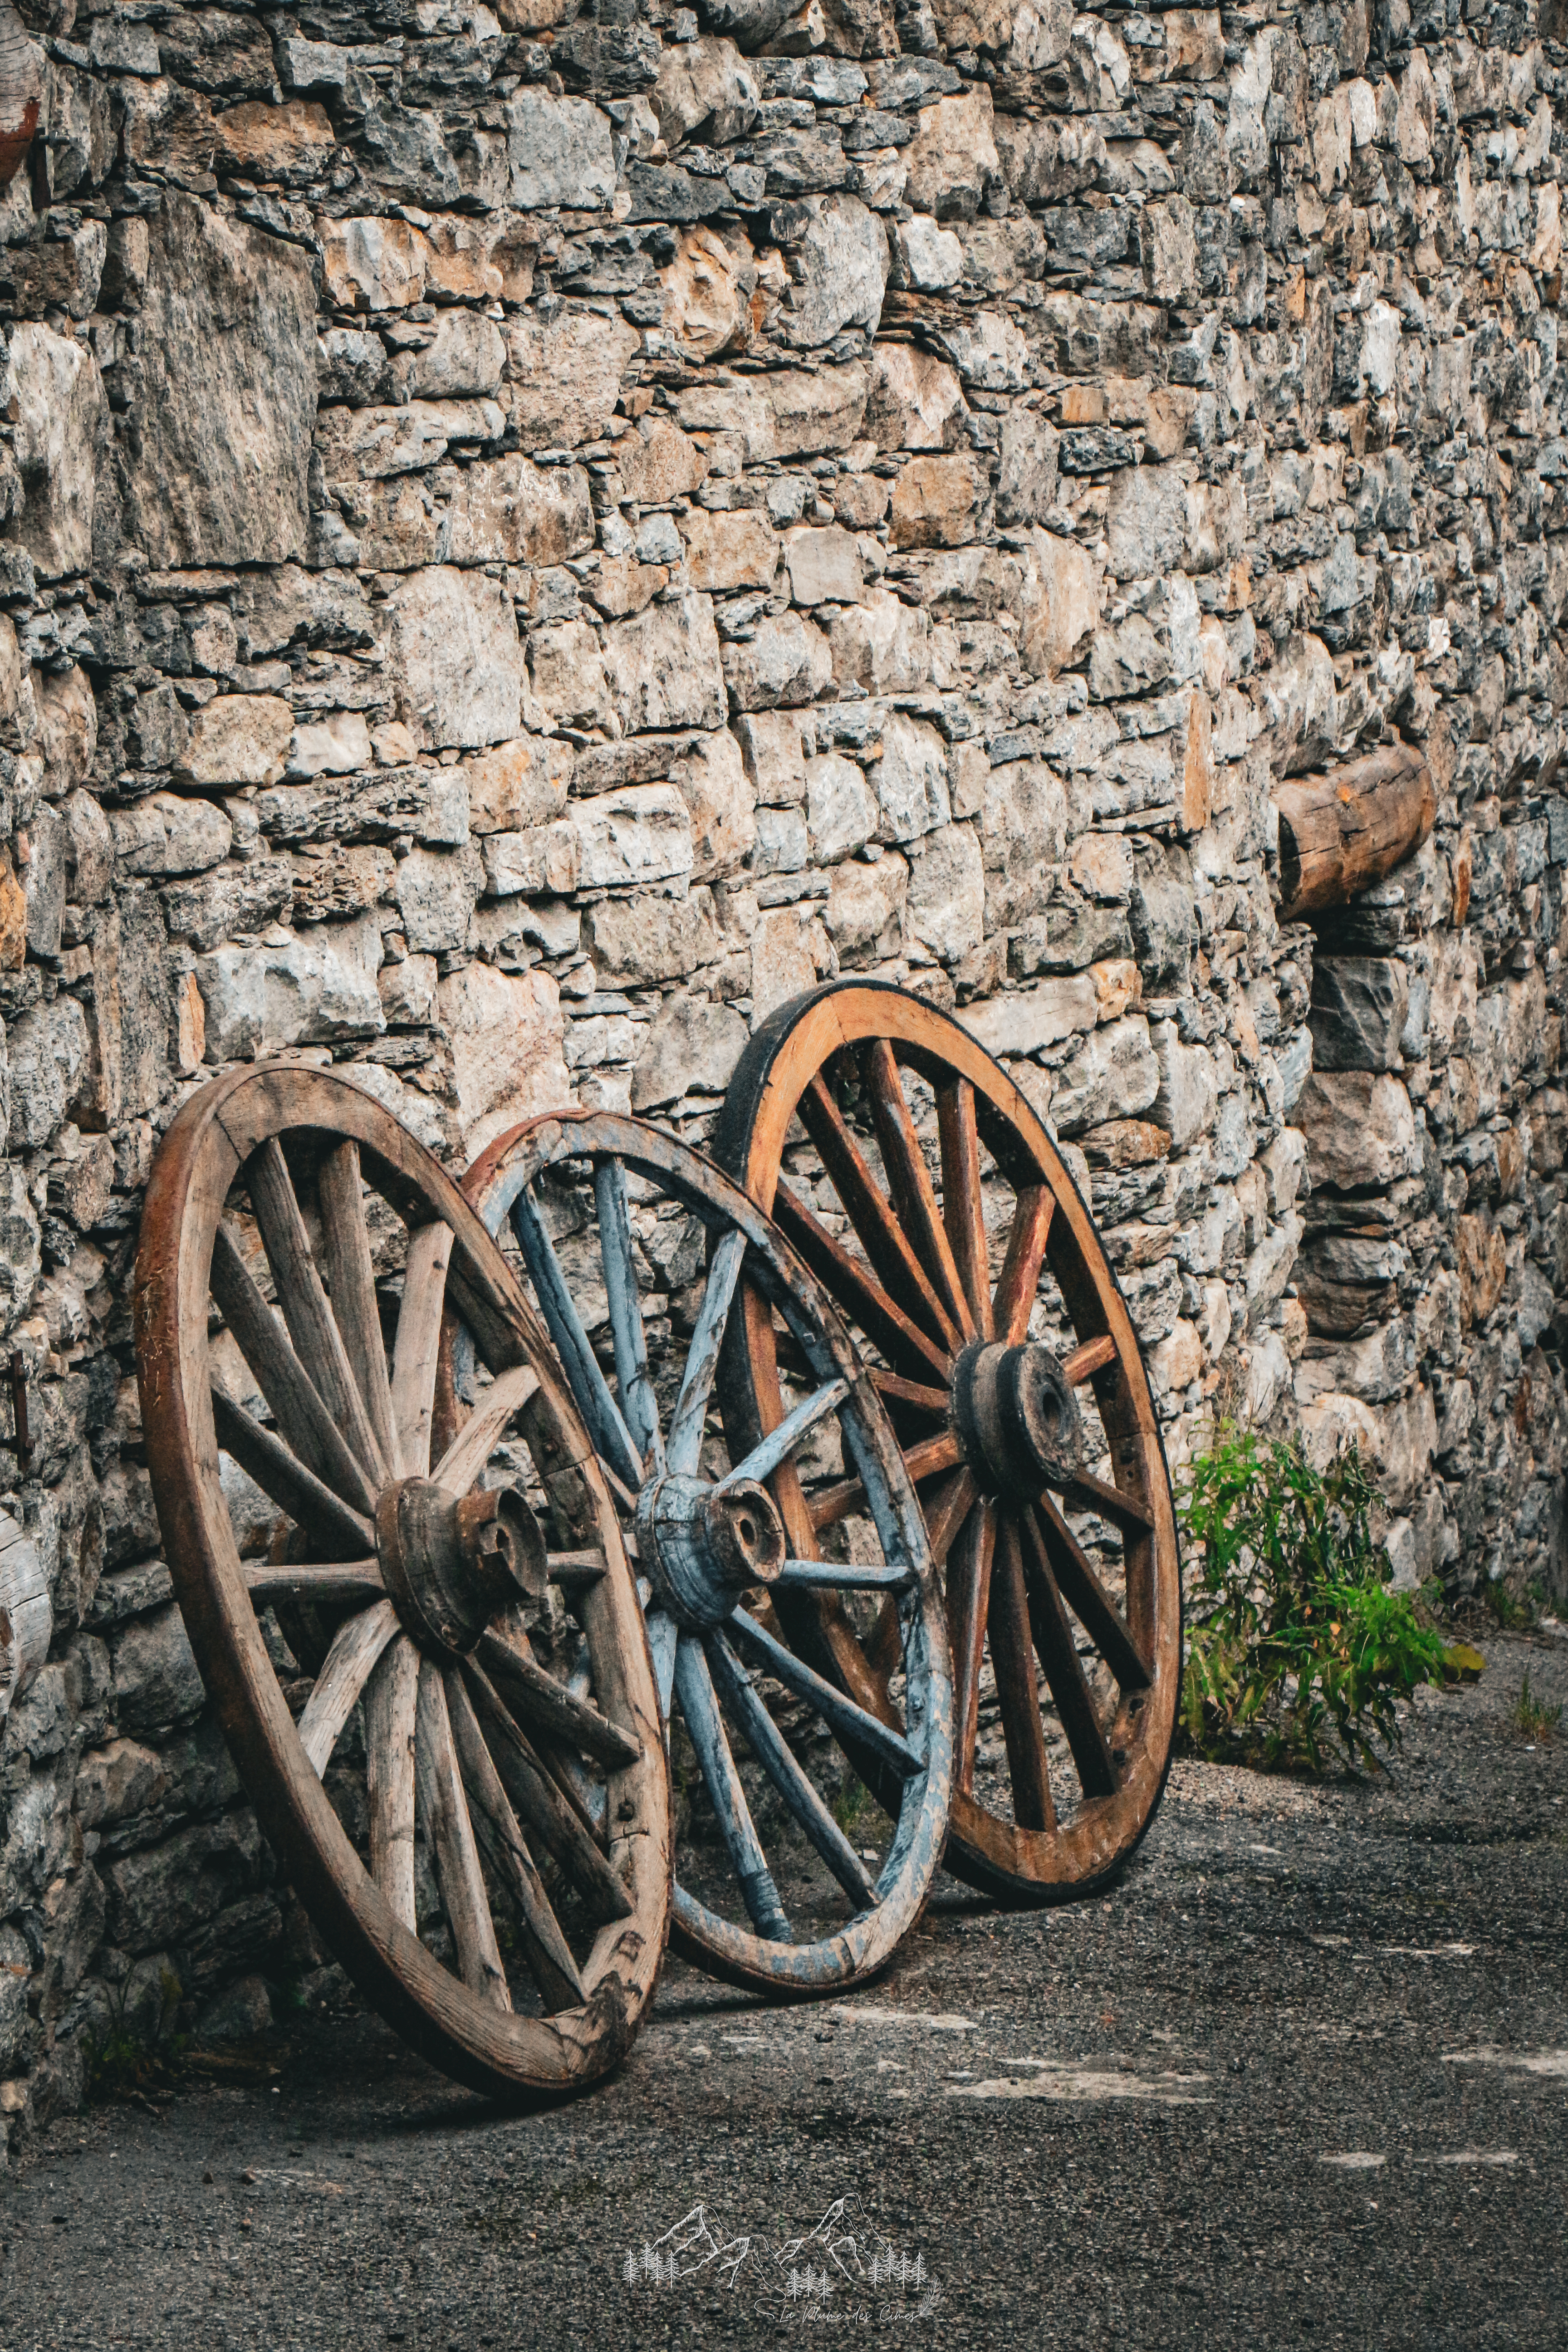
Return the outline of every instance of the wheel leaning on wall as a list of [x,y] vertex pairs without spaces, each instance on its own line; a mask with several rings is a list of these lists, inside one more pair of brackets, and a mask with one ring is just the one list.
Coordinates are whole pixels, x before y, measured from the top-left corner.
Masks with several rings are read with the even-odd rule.
[[[218,1079],[187,1103],[164,1137],[148,1190],[135,1283],[137,1361],[148,1461],[166,1553],[195,1657],[264,1831],[311,1916],[358,1987],[415,2048],[451,2075],[494,2095],[563,2093],[595,2080],[623,2055],[650,2001],[667,1932],[670,1874],[668,1788],[650,1658],[616,1514],[543,1330],[472,1209],[435,1161],[363,1090],[313,1070],[274,1064]],[[489,1378],[483,1410],[432,1457],[433,1402],[443,1312],[458,1307]],[[552,1675],[531,1652],[523,1618],[552,1593],[582,1630],[572,1681]],[[546,1554],[536,1510],[571,1522],[566,1558]],[[333,1756],[354,1759],[363,1723],[365,1786],[332,1773]]]
[[[878,1361],[872,1374],[897,1427],[944,1577],[954,1675],[955,1761],[948,1868],[1003,1901],[1052,1902],[1092,1892],[1121,1868],[1152,1821],[1169,1768],[1182,1657],[1180,1551],[1160,1430],[1136,1335],[1095,1224],[1040,1119],[1005,1073],[953,1018],[888,983],[833,982],[773,1013],[749,1043],[730,1085],[714,1143],[717,1159],[774,1218]],[[722,1387],[731,1444],[742,1447],[779,1412],[780,1334],[760,1301],[751,1300],[731,1330]],[[828,1603],[803,1633],[864,1706],[874,1706],[886,1672],[885,1633],[864,1642]],[[822,1534],[852,1499],[843,1488],[803,1486],[784,1470],[779,1501],[793,1535]]]
[[[510,1230],[634,1546],[678,1784],[690,1800],[689,1871],[677,1870],[671,1942],[700,1968],[751,1989],[788,1996],[839,1992],[882,1969],[919,1915],[942,1857],[952,1777],[952,1683],[942,1613],[916,1494],[873,1385],[820,1286],[752,1202],[699,1154],[648,1123],[602,1113],[532,1120],[494,1142],[463,1181],[491,1234]],[[714,1391],[725,1336],[750,1301],[789,1332],[790,1370],[742,1445],[725,1444],[731,1417]],[[828,1603],[884,1625],[889,1667],[868,1706],[826,1675],[788,1638],[799,1608]],[[859,1507],[823,1543],[778,1507],[802,1451],[853,1471]],[[454,1408],[468,1386],[460,1334],[448,1333]]]

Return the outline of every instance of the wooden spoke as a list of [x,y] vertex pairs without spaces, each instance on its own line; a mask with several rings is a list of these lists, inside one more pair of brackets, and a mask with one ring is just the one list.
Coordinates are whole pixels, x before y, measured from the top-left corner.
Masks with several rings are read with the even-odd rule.
[[407,1636],[399,1634],[389,1645],[367,1685],[364,1705],[371,1872],[395,1916],[411,1934],[416,1933],[414,1845],[415,1842],[416,1710],[419,1667],[418,1651]]
[[210,1392],[217,1443],[307,1537],[314,1549],[359,1556],[374,1550],[375,1532],[372,1519],[352,1507],[310,1469],[275,1434],[258,1423],[214,1382]]
[[648,1369],[645,1330],[634,1257],[624,1168],[618,1160],[607,1156],[595,1162],[594,1187],[622,1412],[637,1447],[656,1475],[665,1469],[665,1456],[656,1397]]
[[902,1627],[895,1597],[890,1592],[883,1600],[865,1651],[866,1660],[872,1672],[885,1684],[898,1672],[902,1662]]
[[317,1774],[323,1776],[332,1750],[376,1664],[399,1628],[393,1602],[384,1596],[363,1612],[341,1625],[299,1723],[300,1742]]
[[548,1552],[546,1559],[548,1580],[569,1591],[580,1591],[601,1580],[606,1573],[606,1562],[603,1552],[595,1549]]
[[942,1173],[943,1217],[953,1258],[978,1335],[989,1340],[994,1328],[983,1202],[978,1133],[973,1084],[961,1076],[936,1091]]
[[[835,1484],[810,1497],[811,1524],[816,1532],[865,1507],[867,1497],[863,1480],[855,1478]],[[918,1482],[953,1467],[962,1458],[959,1440],[949,1431],[906,1450],[904,1454],[905,1466],[912,1479]]]
[[776,1191],[773,1212],[783,1232],[839,1305],[882,1352],[890,1365],[907,1374],[947,1381],[952,1355],[918,1327],[873,1276],[826,1230],[782,1181]]
[[376,1494],[363,1465],[351,1448],[315,1387],[279,1322],[256,1286],[228,1228],[220,1225],[215,1236],[209,1280],[213,1296],[274,1417],[279,1434],[289,1450],[356,1512],[373,1516]]
[[886,1402],[933,1418],[946,1419],[951,1408],[950,1391],[905,1380],[879,1367],[872,1367],[868,1372],[873,1387]]
[[720,1353],[748,1241],[740,1229],[731,1229],[717,1244],[710,1265],[703,1299],[688,1352],[680,1392],[670,1424],[667,1446],[668,1466],[672,1474],[692,1476],[700,1470],[703,1433]]
[[1062,1360],[1062,1372],[1069,1387],[1080,1385],[1115,1360],[1115,1342],[1108,1336],[1103,1335],[1086,1341],[1069,1352]]
[[963,1335],[939,1299],[900,1223],[822,1079],[816,1076],[805,1089],[797,1108],[878,1279],[892,1295],[906,1300],[912,1318],[949,1353],[958,1349]]
[[1055,1207],[1053,1195],[1043,1183],[1026,1188],[1018,1194],[1003,1267],[993,1296],[994,1334],[1012,1346],[1026,1339]]
[[511,1223],[549,1328],[578,1405],[602,1454],[635,1492],[643,1485],[644,1465],[620,1409],[611,1392],[579,1315],[532,1190],[526,1186],[518,1195],[511,1211]]
[[[607,1486],[618,1507],[627,1519],[635,1518],[637,1503],[637,1493],[622,1482],[601,1457],[600,1467]],[[635,1537],[627,1535],[626,1541],[629,1556],[636,1556]]]
[[357,1144],[347,1139],[323,1156],[317,1181],[324,1254],[332,1314],[342,1336],[348,1360],[389,1475],[399,1474],[400,1455],[392,1405],[388,1367],[378,1307]]
[[525,1958],[549,2013],[573,2007],[586,1998],[585,1989],[484,1740],[460,1674],[449,1669],[443,1677],[449,1719],[462,1780],[472,1801],[471,1817],[476,1838],[494,1874],[509,1892],[519,1911],[519,1931]]
[[933,1563],[940,1567],[945,1562],[952,1546],[976,1500],[977,1489],[973,1475],[964,1467],[940,1488],[925,1507]]
[[956,1465],[963,1458],[959,1441],[950,1431],[905,1450],[903,1458],[910,1476],[918,1483]]
[[736,1610],[731,1623],[741,1644],[773,1677],[815,1707],[838,1737],[863,1747],[903,1779],[923,1773],[926,1765],[903,1737],[841,1693],[769,1633],[743,1610]]
[[668,1727],[669,1719],[679,1630],[674,1621],[661,1608],[649,1611],[646,1622],[660,1708],[661,1719]]
[[613,1919],[631,1916],[626,1890],[527,1738],[510,1715],[483,1670],[469,1659],[462,1669],[490,1754],[508,1796],[526,1830],[534,1830],[600,1917]]
[[418,1674],[416,1788],[462,1977],[470,1989],[503,2011],[511,2005],[454,1744],[445,1684],[440,1669],[430,1659],[421,1659]]
[[280,1144],[274,1136],[252,1157],[246,1172],[253,1209],[271,1270],[279,1306],[296,1351],[323,1404],[377,1488],[388,1479],[387,1465],[310,1248],[303,1220]]
[[1011,1780],[1014,1821],[1019,1828],[1050,1832],[1056,1823],[1042,1726],[1024,1570],[1016,1524],[1010,1516],[1000,1521],[992,1571],[989,1605],[989,1646]]
[[1036,1517],[1052,1571],[1061,1594],[1079,1619],[1123,1691],[1146,1689],[1152,1681],[1150,1667],[1123,1616],[1100,1581],[1087,1555],[1047,1496],[1036,1505]]
[[983,1500],[972,1510],[948,1556],[946,1595],[954,1673],[955,1785],[967,1794],[973,1789],[980,1685],[983,1665],[997,1518],[993,1506]]
[[536,1729],[531,1742],[533,1751],[582,1829],[602,1854],[607,1850],[605,1839],[601,1835],[605,1821],[604,1792],[599,1789],[595,1803],[595,1790],[578,1755],[557,1739]]
[[1116,1770],[1055,1581],[1040,1529],[1032,1511],[1019,1521],[1029,1613],[1036,1649],[1063,1725],[1086,1799],[1114,1795],[1117,1786]]
[[842,1403],[849,1390],[849,1381],[841,1378],[826,1384],[795,1408],[718,1483],[719,1491],[742,1481],[764,1482],[783,1461],[790,1457],[814,1429]]
[[1092,1510],[1121,1528],[1146,1530],[1153,1524],[1148,1507],[1122,1489],[1081,1472],[1063,1490],[1065,1499],[1075,1506]]
[[449,1226],[437,1221],[422,1226],[410,1234],[402,1300],[396,1326],[391,1386],[393,1410],[404,1474],[424,1478],[429,1472],[435,1386],[453,1236]]
[[784,1560],[774,1583],[783,1587],[828,1588],[853,1591],[879,1591],[907,1586],[915,1573],[908,1565],[895,1562],[868,1565],[846,1564],[816,1559]]
[[755,1757],[805,1833],[842,1888],[859,1906],[878,1901],[874,1882],[778,1728],[721,1631],[709,1635],[704,1646],[715,1686]]
[[[574,1748],[542,1731],[535,1734],[536,1749],[597,1843],[607,1851],[608,1790],[604,1781],[591,1778]],[[579,1648],[579,1661],[566,1679],[564,1689],[571,1699],[585,1706],[592,1701],[592,1678],[586,1660],[586,1638]]]
[[702,1644],[695,1636],[682,1633],[675,1658],[675,1687],[683,1717],[748,1915],[757,1934],[772,1941],[789,1942],[792,1935],[764,1853],[757,1838],[743,1790],[725,1733]]
[[896,1059],[886,1039],[873,1043],[867,1056],[867,1074],[878,1139],[895,1207],[952,1327],[965,1340],[975,1336],[976,1322],[943,1221],[902,1087]]
[[279,1598],[348,1605],[361,1610],[382,1597],[384,1588],[378,1559],[370,1558],[359,1560],[300,1565],[246,1561],[244,1565],[247,1589],[257,1606],[261,1609]]
[[[778,1368],[797,1381],[811,1381],[816,1378],[813,1363],[805,1349],[787,1326],[774,1324],[773,1333]],[[742,1284],[742,1299],[756,1296],[764,1314],[771,1314],[773,1308],[753,1285]]]
[[432,1474],[436,1483],[458,1498],[468,1494],[480,1476],[509,1424],[540,1388],[539,1378],[531,1366],[519,1365],[503,1371],[479,1397],[472,1413]]
[[576,1696],[537,1664],[521,1626],[503,1623],[489,1628],[479,1639],[478,1656],[524,1725],[566,1740],[611,1767],[635,1763],[641,1752],[640,1743],[610,1721],[585,1697]]
[[[901,1738],[903,1731],[902,1717],[891,1699],[885,1683],[868,1662],[858,1633],[838,1591],[820,1588],[810,1592],[781,1595],[786,1609],[802,1602],[809,1611],[812,1649],[829,1668],[834,1681],[864,1710]],[[882,1604],[898,1619],[898,1603],[891,1592]],[[794,1621],[787,1628],[792,1647],[799,1647]]]

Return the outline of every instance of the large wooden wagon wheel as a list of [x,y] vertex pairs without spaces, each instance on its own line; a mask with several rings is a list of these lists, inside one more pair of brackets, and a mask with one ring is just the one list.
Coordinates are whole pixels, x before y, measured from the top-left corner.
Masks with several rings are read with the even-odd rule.
[[[1168,1770],[1181,1664],[1181,1595],[1177,1538],[1160,1432],[1135,1333],[1092,1220],[1040,1120],[1018,1089],[957,1021],[889,984],[841,982],[794,1001],[765,1022],[744,1052],[726,1097],[714,1153],[779,1223],[876,1360],[872,1374],[899,1431],[944,1576],[954,1670],[955,1769],[948,1867],[1002,1899],[1060,1900],[1095,1888],[1123,1863],[1150,1822]],[[790,1348],[763,1300],[752,1295],[733,1327],[722,1394],[732,1443],[742,1446],[775,1418]],[[866,1642],[828,1608],[808,1632],[845,1686],[870,1707],[886,1684],[887,1628]],[[853,1485],[801,1485],[783,1471],[780,1501],[790,1527],[824,1533],[859,1501]]]
[[[149,1465],[165,1549],[195,1653],[261,1823],[303,1901],[345,1969],[397,2030],[448,2074],[490,2093],[563,2091],[598,2076],[624,2053],[650,2000],[667,1932],[670,1863],[668,1779],[650,1660],[616,1514],[543,1329],[477,1215],[435,1161],[361,1088],[306,1068],[274,1065],[216,1080],[184,1106],[163,1140],[148,1191],[135,1284],[138,1367]],[[432,1447],[433,1403],[444,1308],[450,1303],[473,1336],[483,1391],[457,1442]],[[551,1673],[528,1628],[572,1610],[582,1632],[571,1680]],[[547,1554],[536,1511],[569,1524],[566,1555]]]
[[[697,1965],[749,1988],[800,1994],[840,1990],[884,1965],[920,1910],[942,1855],[951,1782],[952,1692],[942,1609],[917,1499],[887,1416],[823,1290],[752,1203],[697,1154],[647,1123],[601,1113],[533,1120],[496,1141],[463,1181],[493,1234],[510,1230],[598,1451],[636,1559],[679,1787],[691,1799],[694,1839],[678,1863],[671,1938]],[[793,1338],[795,1378],[742,1448],[727,1448],[713,1385],[725,1334],[742,1293],[764,1297]],[[792,1601],[825,1594],[884,1623],[888,1679],[871,1712],[804,1660],[785,1637]],[[821,1543],[787,1527],[773,1496],[803,1451],[855,1475],[866,1497],[860,1517]],[[456,1395],[466,1386],[460,1345],[452,1349]]]

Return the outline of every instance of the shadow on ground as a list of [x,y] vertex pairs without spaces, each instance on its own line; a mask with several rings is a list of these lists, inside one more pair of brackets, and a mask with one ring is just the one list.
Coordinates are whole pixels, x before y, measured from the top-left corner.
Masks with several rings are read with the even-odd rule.
[[[117,2105],[55,2123],[1,2189],[0,2347],[595,2347],[777,2341],[1228,2347],[1325,2345],[1560,2350],[1568,2337],[1568,1736],[1531,1748],[1508,1727],[1523,1674],[1548,1702],[1568,1700],[1568,1642],[1497,1637],[1479,1686],[1422,1698],[1390,1779],[1322,1788],[1183,1764],[1146,1846],[1109,1899],[1045,1913],[1000,1916],[948,1882],[886,1979],[844,2005],[770,2010],[670,1965],[651,2025],[614,2083],[565,2108],[517,2117],[451,2090],[368,2017],[313,2022],[151,2110]],[[721,2257],[694,2271],[700,2233],[671,2282],[655,2242],[700,2206]],[[848,2200],[824,2238],[805,2236],[839,2199]]]

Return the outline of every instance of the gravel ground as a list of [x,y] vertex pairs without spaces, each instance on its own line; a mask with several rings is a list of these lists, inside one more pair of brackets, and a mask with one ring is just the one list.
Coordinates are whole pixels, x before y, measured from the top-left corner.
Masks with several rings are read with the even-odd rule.
[[[1568,1733],[1531,1748],[1508,1725],[1523,1674],[1548,1701],[1568,1701],[1568,1639],[1495,1637],[1479,1685],[1422,1699],[1389,1779],[1322,1787],[1182,1764],[1143,1851],[1110,1899],[1041,1915],[1001,1916],[948,1883],[886,1979],[844,2005],[769,2010],[669,1965],[654,2019],[617,2079],[566,2109],[504,2116],[433,2076],[374,2020],[355,2017],[275,2037],[262,2069],[181,2092],[157,2114],[117,2105],[55,2123],[1,2186],[0,2347],[530,2347],[772,2342],[785,2335],[880,2344],[1270,2347],[1315,2339],[1368,2348],[1568,2345]],[[626,2281],[625,2261],[700,2208],[679,2277]],[[875,2275],[814,2295],[829,2244]]]

